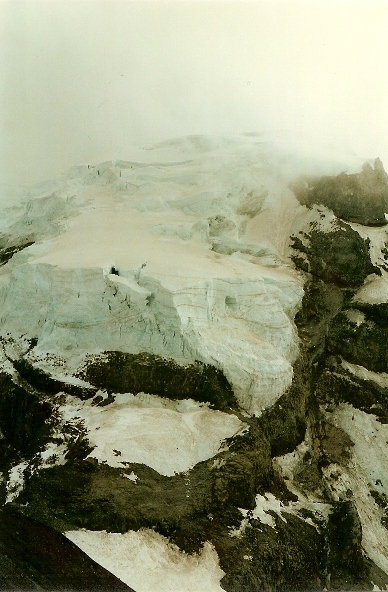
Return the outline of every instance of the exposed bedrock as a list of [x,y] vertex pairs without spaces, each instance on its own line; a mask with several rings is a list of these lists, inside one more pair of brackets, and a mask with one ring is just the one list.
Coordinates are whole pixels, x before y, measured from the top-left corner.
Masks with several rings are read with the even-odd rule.
[[333,504],[327,527],[327,537],[330,542],[328,553],[328,569],[331,576],[329,583],[337,587],[339,581],[344,580],[354,585],[368,577],[368,566],[363,555],[361,546],[362,538],[362,528],[357,509],[352,501],[342,501]]
[[0,509],[0,590],[14,590],[30,592],[34,590],[49,590],[53,592],[66,590],[83,591],[89,590],[104,591],[126,591],[131,592],[131,588],[93,561],[76,546],[60,533],[41,523],[30,519],[17,511],[7,508],[7,512]]
[[41,399],[32,389],[28,390],[21,385],[16,383],[13,377],[3,371],[0,375],[0,428],[5,438],[5,441],[14,449],[25,454],[35,452],[49,434],[50,430],[49,420],[53,412],[53,406],[49,401]]
[[[198,464],[187,472],[171,477],[166,477],[146,466],[133,463],[125,463],[122,469],[113,468],[91,459],[83,460],[79,458],[60,466],[45,470],[27,481],[23,499],[29,502],[26,511],[61,529],[69,529],[83,527],[95,530],[124,531],[144,527],[155,528],[164,534],[172,535],[178,532],[188,551],[196,550],[206,539],[206,525],[211,520],[209,513],[217,514],[228,508],[237,512],[236,507],[253,507],[257,490],[270,484],[272,476],[272,468],[267,441],[259,435],[245,434],[233,441],[228,450],[207,461]],[[124,477],[136,472],[136,482]]]
[[[296,318],[299,333],[305,350],[313,365],[310,401],[314,400],[315,414],[311,416],[314,406],[310,402],[310,439],[301,450],[301,461],[293,469],[293,482],[307,495],[320,495],[330,501],[332,509],[327,526],[327,589],[355,589],[372,586],[372,582],[387,582],[386,537],[383,513],[376,502],[381,494],[379,487],[386,489],[386,457],[384,453],[388,394],[387,351],[388,335],[386,329],[384,290],[380,290],[386,279],[368,280],[358,296],[356,289],[372,271],[368,242],[354,236],[354,231],[341,224],[341,234],[349,236],[349,249],[343,249],[343,242],[334,240],[338,232],[331,232],[334,224],[329,225],[325,243],[317,239],[313,223],[308,234],[300,233],[300,238],[293,243],[303,256],[294,258],[295,264],[305,271],[309,271],[302,307]],[[321,263],[326,261],[326,248],[334,261],[328,261],[329,270]],[[352,247],[358,254],[358,264],[352,256]],[[380,291],[374,291],[374,280]],[[372,305],[366,299],[372,296]]]
[[0,246],[0,266],[4,265],[5,264],[12,258],[14,254],[30,246],[35,243],[32,241],[15,245],[3,247]]
[[275,529],[254,519],[250,520],[241,537],[227,538],[216,532],[214,536],[214,543],[220,558],[220,562],[227,574],[221,581],[223,588],[230,592],[245,592],[269,590],[322,590],[325,585],[325,547],[324,538],[313,525],[308,524],[297,516],[287,515],[287,523],[277,517]]
[[20,377],[26,381],[35,389],[43,393],[50,394],[55,394],[62,391],[76,396],[82,399],[87,399],[92,397],[96,394],[97,388],[83,384],[81,380],[80,384],[62,381],[52,376],[41,368],[35,366],[26,359],[24,358],[12,360],[12,364],[17,371]]
[[[363,302],[359,302],[355,301],[354,306],[358,311],[364,312],[367,319],[374,322],[377,325],[383,328],[388,328],[388,302],[374,303]],[[386,297],[388,300],[388,291]]]
[[292,257],[296,266],[329,283],[333,283],[342,287],[353,287],[360,286],[368,275],[374,273],[381,274],[380,269],[373,265],[370,258],[368,241],[363,239],[355,230],[345,223],[337,222],[334,228],[327,231],[311,224],[309,233],[302,232],[297,236],[293,236],[292,245],[297,253]]
[[340,355],[348,361],[376,372],[388,372],[388,328],[381,325],[363,315],[353,316],[352,310],[344,310],[335,317],[330,325],[328,334],[327,349],[329,354],[336,354]]
[[336,216],[345,220],[366,225],[384,225],[388,222],[384,214],[388,212],[388,177],[380,159],[376,159],[373,167],[367,163],[363,166],[362,172],[355,174],[348,174],[342,173],[337,176],[305,179],[293,186],[293,190],[301,203],[308,206],[319,204],[323,205],[333,210]]
[[348,370],[341,363],[341,359],[331,358],[319,378],[316,385],[316,394],[320,403],[325,404],[332,402],[338,403],[343,402],[349,403],[354,407],[377,416],[381,422],[388,423],[388,381],[386,386],[380,385],[371,379],[363,378],[359,377]]
[[167,397],[171,399],[186,399],[190,398],[202,402],[208,402],[216,408],[222,410],[231,407],[236,407],[237,403],[231,386],[221,371],[212,366],[199,362],[185,366],[180,366],[173,360],[146,353],[130,354],[123,352],[111,351],[97,356],[93,356],[86,360],[84,369],[80,371],[80,376],[96,387],[107,390],[109,392],[124,393],[128,392],[136,394],[140,392],[144,392]]

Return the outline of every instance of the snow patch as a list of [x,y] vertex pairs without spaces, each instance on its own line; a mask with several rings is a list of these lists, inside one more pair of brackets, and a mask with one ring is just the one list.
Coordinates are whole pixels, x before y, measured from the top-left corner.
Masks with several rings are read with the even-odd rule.
[[379,373],[371,371],[362,366],[350,363],[345,360],[342,360],[342,367],[349,372],[359,379],[373,382],[384,388],[388,388],[388,373]]
[[370,276],[365,283],[357,292],[353,298],[353,302],[363,304],[379,304],[388,302],[388,273],[383,271],[382,272],[382,276]]
[[62,465],[66,463],[66,458],[65,456],[68,448],[65,442],[59,444],[55,442],[49,442],[46,446],[44,450],[37,455],[38,464],[38,470],[49,468],[55,465],[56,466]]
[[362,545],[367,554],[384,572],[388,574],[388,540],[386,528],[381,524],[382,512],[370,493],[371,488],[388,496],[388,464],[387,459],[388,425],[382,424],[372,415],[359,410],[347,404],[341,404],[331,415],[331,420],[339,427],[348,433],[354,443],[351,459],[347,468],[332,464],[323,470],[330,484],[334,499],[347,499],[347,491],[351,489],[362,526]]
[[24,473],[28,466],[27,462],[23,461],[10,469],[6,486],[6,499],[5,503],[9,503],[15,500],[20,494],[24,487]]
[[385,247],[388,240],[388,231],[386,226],[378,227],[370,227],[355,223],[347,222],[353,229],[359,233],[361,237],[365,240],[369,239],[370,243],[369,250],[372,263],[380,267],[385,263],[382,251]]
[[[300,495],[298,501],[285,504],[268,491],[263,494],[256,494],[256,505],[253,510],[239,509],[243,516],[243,518],[238,528],[231,529],[229,533],[231,537],[240,537],[244,535],[246,529],[251,526],[250,520],[254,519],[258,520],[263,524],[265,524],[276,530],[276,522],[274,514],[278,516],[283,522],[287,522],[286,517],[282,514],[292,514],[296,516],[312,526],[319,531],[319,526],[327,522],[331,509],[331,504],[319,502],[311,502],[302,495]],[[306,510],[313,515],[315,520],[305,514]]]
[[122,476],[136,483],[138,479],[138,477],[133,471],[129,474],[123,473]]
[[359,326],[364,323],[366,318],[365,314],[357,309],[349,309],[345,311],[345,314],[349,321],[356,324],[358,326]]
[[257,519],[264,524],[267,524],[275,529],[276,525],[274,518],[270,513],[271,512],[276,514],[285,522],[286,522],[285,518],[282,516],[281,511],[284,507],[281,501],[276,498],[272,493],[265,493],[264,495],[256,494],[256,505],[252,513],[252,518]]
[[95,447],[89,456],[114,467],[124,468],[125,463],[142,463],[167,476],[186,471],[199,462],[209,459],[221,451],[223,441],[243,431],[247,427],[236,416],[213,410],[191,400],[177,402],[142,393],[138,395],[126,394],[116,394],[114,402],[102,407],[94,406],[91,401],[80,402],[77,398],[68,396],[66,404],[58,408],[65,421],[83,421],[90,444]]
[[223,592],[220,583],[221,578],[225,575],[221,569],[216,551],[210,543],[206,541],[199,554],[189,555],[181,551],[164,537],[151,530],[142,529],[136,532],[130,531],[123,534],[82,530],[65,532],[66,537],[74,543],[91,558],[137,592],[209,592]]

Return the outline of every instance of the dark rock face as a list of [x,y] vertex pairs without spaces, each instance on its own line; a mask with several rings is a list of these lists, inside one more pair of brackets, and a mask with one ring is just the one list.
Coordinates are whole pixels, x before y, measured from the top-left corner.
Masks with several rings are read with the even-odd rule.
[[146,392],[172,399],[181,399],[192,398],[198,401],[211,403],[215,408],[223,410],[232,407],[236,408],[237,404],[231,387],[222,372],[214,367],[199,362],[186,366],[180,366],[172,360],[145,353],[134,354],[113,351],[105,353],[101,356],[87,360],[80,376],[96,387],[105,389],[109,392],[132,393]]
[[344,580],[349,587],[359,583],[367,574],[367,567],[364,559],[361,545],[362,539],[362,530],[360,520],[356,509],[354,505],[351,501],[336,502],[333,506],[333,510],[330,516],[327,528],[330,545],[328,556],[328,566],[331,574],[334,574],[333,581],[330,582],[332,586],[336,587],[338,579],[341,586]]
[[[273,476],[269,442],[261,432],[258,419],[251,419],[249,432],[231,439],[228,450],[223,451],[210,460],[199,463],[188,472],[171,477],[161,475],[149,467],[133,463],[124,463],[122,469],[113,468],[90,459],[84,460],[80,457],[71,459],[65,465],[49,468],[27,480],[23,498],[28,504],[26,512],[59,529],[68,529],[84,527],[94,530],[124,531],[144,527],[155,528],[169,536],[176,531],[182,532],[184,526],[200,519],[196,528],[200,530],[201,537],[198,542],[193,536],[186,534],[188,551],[198,550],[198,545],[206,540],[204,530],[205,524],[210,522],[209,513],[218,513],[231,508],[243,507],[254,508],[256,491],[270,486]],[[123,472],[130,474],[133,470],[139,479],[134,483],[123,476]]]
[[125,591],[132,592],[130,588],[110,573],[94,562],[75,545],[58,532],[47,526],[22,515],[15,509],[0,510],[0,590],[14,590],[30,592],[34,590],[67,591]]
[[[312,447],[305,456],[303,465],[294,478],[303,491],[321,495],[330,500],[332,495],[326,486],[322,469],[332,463],[346,470],[354,444],[348,435],[330,422],[330,412],[326,412],[323,420],[322,409],[330,410],[343,401],[375,416],[383,423],[388,419],[388,390],[371,379],[359,378],[348,370],[341,360],[360,365],[375,372],[387,372],[387,349],[388,339],[384,305],[367,305],[354,303],[355,288],[362,283],[371,267],[368,244],[358,249],[359,265],[353,260],[350,249],[344,249],[340,241],[335,240],[336,232],[328,233],[325,241],[315,235],[312,227],[312,232],[293,241],[299,253],[294,258],[295,265],[304,271],[309,271],[302,307],[295,319],[302,342],[302,347],[311,365],[310,373],[304,370],[303,377],[311,376],[308,420],[313,440]],[[370,589],[372,580],[385,582],[387,578],[376,565],[365,559],[362,547],[362,529],[352,493],[349,489],[345,499],[331,501],[333,509],[324,532],[326,549],[325,568],[327,589],[355,590]],[[341,225],[341,230],[348,232],[345,225]],[[348,312],[352,307],[359,310]],[[362,245],[357,238],[355,244]],[[357,322],[350,319],[357,318]]]
[[310,233],[302,237],[292,237],[292,245],[295,251],[305,255],[305,260],[296,253],[293,258],[296,266],[329,283],[333,283],[343,287],[353,287],[360,286],[368,275],[374,273],[381,275],[380,270],[371,263],[368,242],[363,240],[359,234],[348,225],[343,223],[338,223],[335,230],[328,232],[312,228]]
[[388,212],[388,177],[380,160],[376,158],[373,169],[370,164],[365,164],[360,173],[350,175],[343,173],[334,177],[323,177],[316,179],[307,179],[292,188],[301,203],[308,206],[315,204],[323,205],[331,209],[338,217],[348,221],[370,226],[385,225],[387,221],[384,214]]
[[[321,262],[329,256],[328,241],[331,241],[331,250],[341,251],[342,243],[334,239],[335,233],[328,233],[324,242],[314,240],[309,237],[311,245],[308,249],[300,239],[293,239],[293,243],[305,256],[302,268],[307,263],[312,276],[306,287],[306,292],[301,311],[297,314],[296,319],[300,336],[309,349],[309,355],[316,359],[318,372],[315,377],[314,390],[318,400],[321,404],[347,402],[364,411],[374,413],[382,421],[386,421],[388,410],[388,391],[371,380],[359,379],[345,370],[340,363],[342,359],[375,372],[388,372],[388,329],[386,319],[386,303],[369,305],[354,302],[355,289],[373,267],[370,260],[368,245],[356,232],[351,229],[351,234],[355,234],[359,237],[353,244],[359,262],[352,267],[353,260],[350,248],[342,254],[336,255],[329,264],[331,271],[327,270]],[[353,322],[354,313],[359,320]],[[293,260],[299,265],[298,257]],[[310,234],[314,238],[314,230]]]
[[[376,303],[365,303],[355,302],[354,305],[357,309],[365,313],[367,318],[375,323],[379,326],[383,328],[388,328],[388,302]],[[387,298],[388,300],[388,293]]]
[[21,386],[15,383],[11,376],[5,373],[0,373],[0,428],[3,433],[8,444],[22,453],[26,453],[31,452],[37,449],[48,434],[50,429],[48,421],[52,414],[53,408],[51,404],[47,401],[41,400],[38,395],[25,389]]
[[224,589],[230,592],[245,592],[269,590],[322,590],[325,585],[325,568],[324,537],[318,533],[316,529],[299,518],[292,515],[287,515],[287,524],[276,516],[276,530],[255,520],[250,520],[240,540],[229,537],[229,541],[214,538],[214,543],[220,558],[220,562],[227,574],[223,579],[221,583]]
[[34,241],[30,241],[21,244],[9,246],[8,247],[6,246],[2,248],[0,248],[0,266],[4,265],[12,258],[14,254],[34,244]]
[[365,321],[359,324],[352,322],[343,311],[335,317],[330,325],[328,335],[327,347],[330,354],[338,354],[345,358],[349,362],[363,366],[370,370],[377,372],[388,372],[388,328],[384,327],[372,320],[365,319]]
[[337,403],[344,402],[349,403],[360,410],[376,415],[382,423],[388,423],[388,389],[381,387],[372,381],[362,380],[350,374],[343,369],[340,364],[334,364],[326,367],[320,376],[316,386],[316,392],[319,402],[326,404],[334,401]]
[[381,519],[381,523],[387,530],[388,532],[388,500],[386,495],[377,491],[372,489],[370,492],[371,495],[374,499],[376,503],[383,511],[383,515]]

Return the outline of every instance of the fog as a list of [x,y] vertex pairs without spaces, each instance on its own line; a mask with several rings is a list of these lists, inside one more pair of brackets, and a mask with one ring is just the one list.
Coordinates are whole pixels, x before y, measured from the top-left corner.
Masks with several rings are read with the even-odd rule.
[[194,1],[46,0],[0,0],[0,79],[1,141],[0,177],[3,183],[27,184],[56,176],[72,164],[118,158],[125,159],[132,144],[147,145],[164,139],[190,134],[231,134],[263,131],[287,139],[291,150],[302,148],[312,154],[341,149],[366,158],[380,155],[388,166],[388,82],[386,61],[388,53],[388,2],[348,0],[270,1]]

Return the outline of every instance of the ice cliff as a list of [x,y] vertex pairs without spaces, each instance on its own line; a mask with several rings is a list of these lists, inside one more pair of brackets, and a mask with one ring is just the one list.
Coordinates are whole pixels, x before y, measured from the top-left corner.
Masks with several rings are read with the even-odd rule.
[[12,204],[1,198],[0,256],[0,587],[23,589],[120,589],[162,592],[329,590],[384,590],[388,584],[387,506],[388,486],[387,428],[388,412],[388,239],[386,216],[388,178],[380,161],[360,167],[354,162],[349,173],[321,165],[322,177],[291,155],[274,151],[256,135],[233,138],[188,137],[133,152],[129,159],[74,166],[62,179],[33,188]]
[[288,239],[301,208],[286,184],[266,162],[259,159],[259,151],[255,143],[232,146],[203,145],[197,141],[200,147],[188,160],[163,163],[109,162],[93,167],[87,166],[74,169],[61,188],[48,195],[38,195],[29,200],[3,238],[3,244],[35,242],[13,257],[0,276],[1,324],[9,333],[39,340],[33,355],[55,354],[64,359],[74,370],[75,357],[85,353],[118,350],[134,353],[141,351],[172,358],[182,365],[198,360],[221,369],[232,385],[241,406],[249,412],[258,413],[277,399],[292,382],[292,364],[298,355],[298,341],[293,320],[303,294],[302,282],[288,259]]

